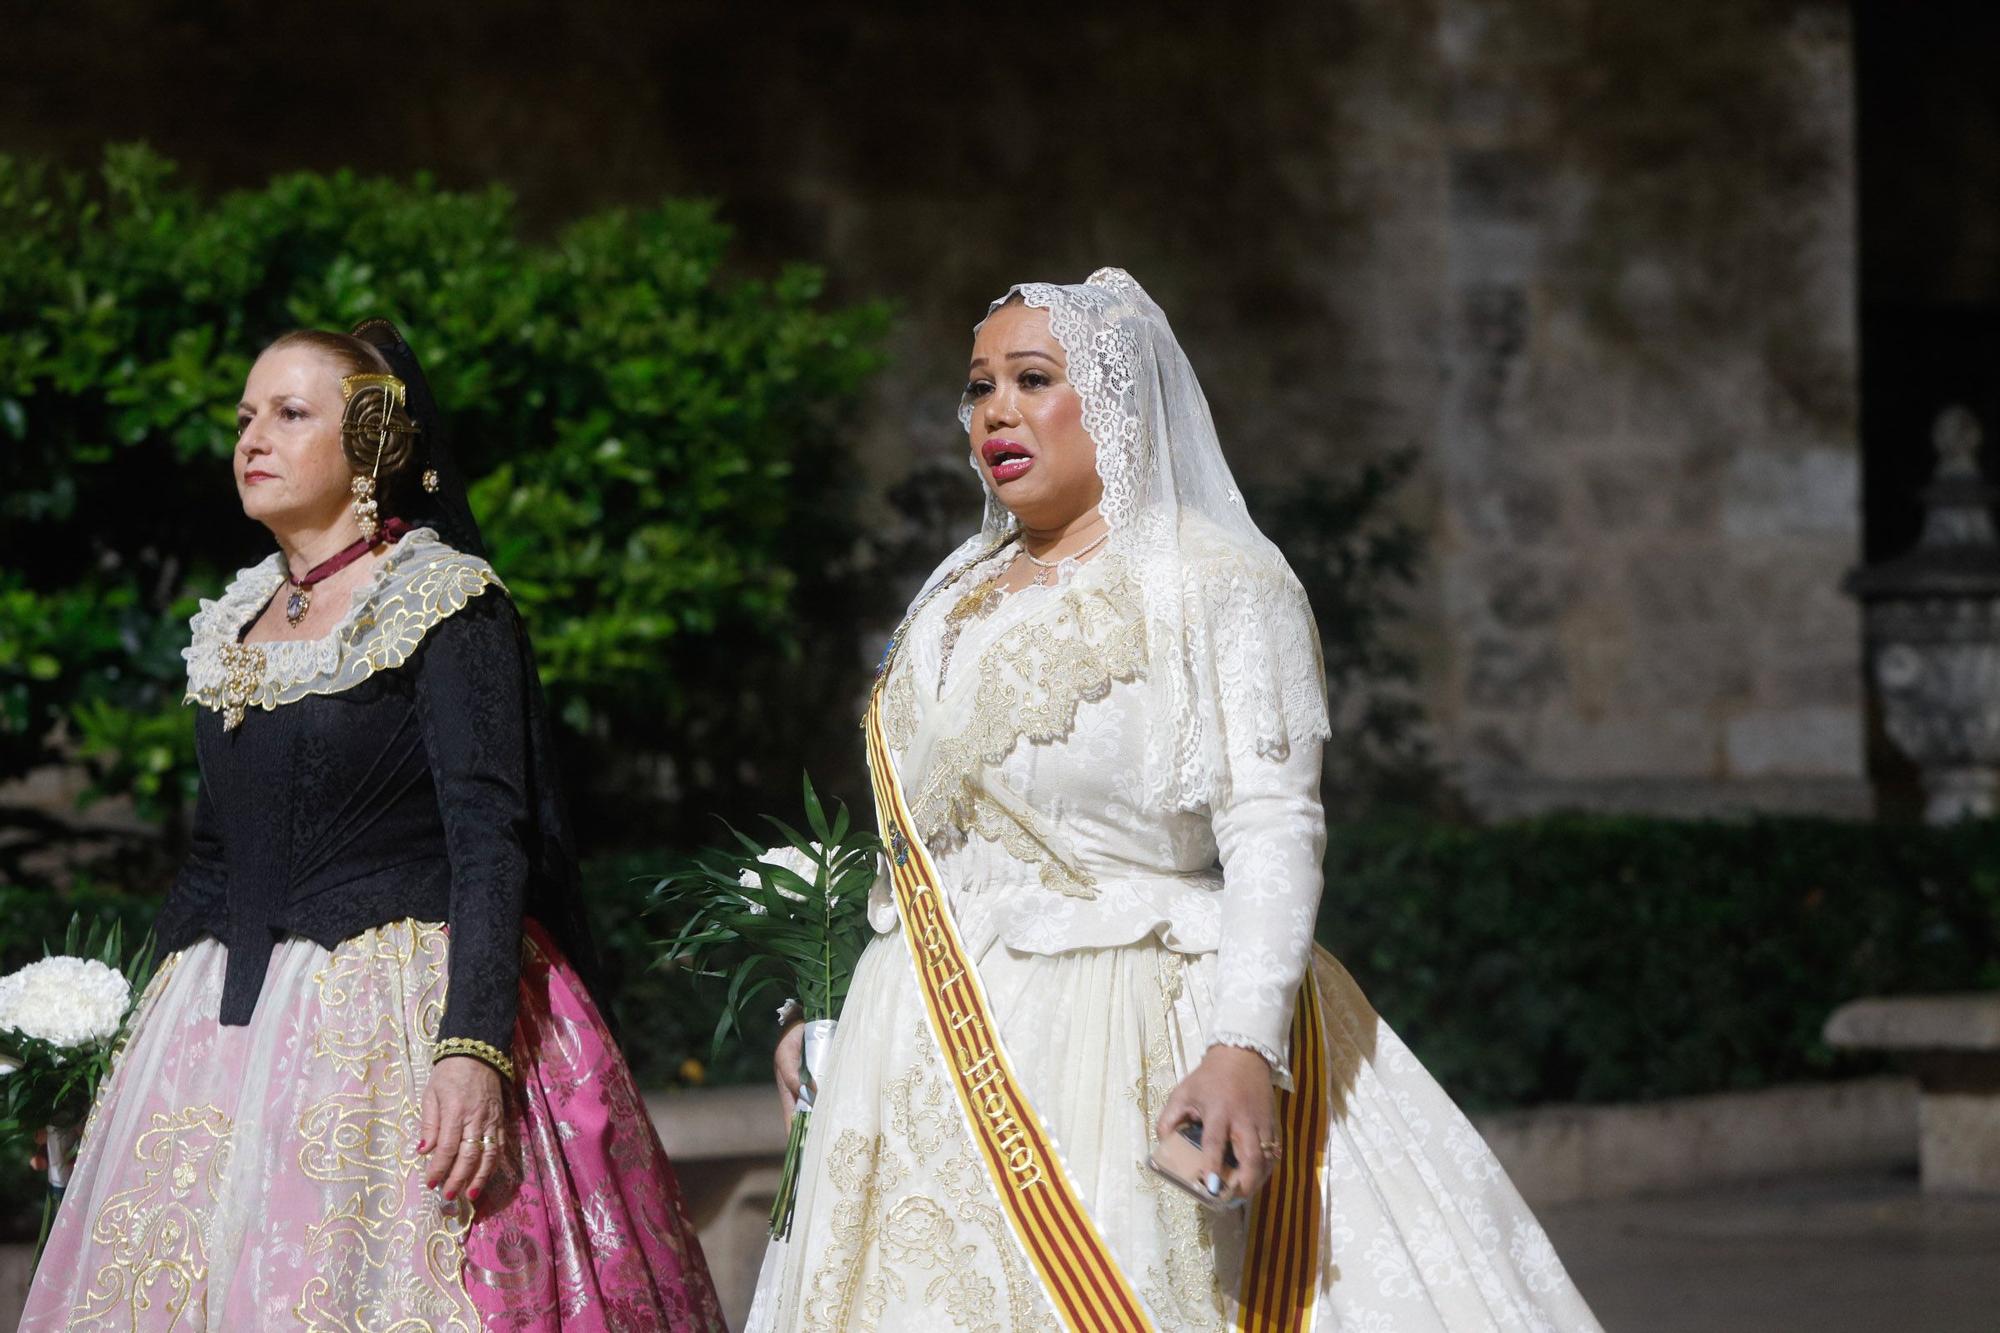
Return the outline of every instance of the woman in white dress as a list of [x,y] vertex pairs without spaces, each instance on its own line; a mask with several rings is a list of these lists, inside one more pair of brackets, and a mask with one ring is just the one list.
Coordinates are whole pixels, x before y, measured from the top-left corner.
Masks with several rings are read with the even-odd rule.
[[[1474,1129],[1311,937],[1322,886],[1321,758],[1329,727],[1317,636],[1302,588],[1236,493],[1199,385],[1158,307],[1126,273],[1107,268],[1080,285],[1023,284],[995,303],[977,331],[961,418],[988,498],[984,527],[933,574],[889,648],[868,717],[871,764],[891,869],[869,904],[874,926],[820,1081],[791,1231],[767,1256],[749,1323],[753,1329],[1041,1330],[1054,1329],[1580,1330],[1598,1327],[1539,1227]],[[1205,1159],[1187,1192],[1147,1164],[1156,1141],[1199,1122]],[[780,1090],[797,1095],[798,1031],[778,1051]]]

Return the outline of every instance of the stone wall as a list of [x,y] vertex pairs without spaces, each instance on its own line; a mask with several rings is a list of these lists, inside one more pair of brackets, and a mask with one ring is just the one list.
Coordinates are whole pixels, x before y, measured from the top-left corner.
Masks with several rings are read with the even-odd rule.
[[351,0],[335,15],[232,3],[171,12],[133,0],[104,0],[85,23],[67,6],[24,11],[0,60],[0,149],[90,158],[105,138],[147,137],[204,183],[226,187],[294,166],[436,171],[447,183],[510,182],[539,226],[591,207],[677,192],[720,198],[754,266],[803,257],[829,266],[839,296],[888,295],[901,305],[892,368],[853,434],[884,488],[916,466],[962,475],[953,411],[971,324],[988,298],[1019,277],[1078,278],[1102,262],[1131,268],[1175,317],[1239,467],[1257,481],[1320,473],[1413,447],[1424,462],[1404,501],[1434,546],[1412,631],[1441,752],[1476,806],[1499,813],[1566,803],[1671,810],[1864,807],[1858,620],[1835,587],[1857,555],[1853,197],[1846,8],[1834,0],[1703,0],[1676,7],[1626,0],[1294,0],[1246,11],[1172,3],[1021,15],[884,5],[859,15],[777,6],[535,4],[429,7]]
[[1448,4],[1436,50],[1445,92],[1438,136],[1444,179],[1443,388],[1435,437],[1440,652],[1434,698],[1474,800],[1494,810],[1576,803],[1688,811],[1744,805],[1865,810],[1857,616],[1836,581],[1860,553],[1850,104],[1845,16],[1832,5],[1665,6]]

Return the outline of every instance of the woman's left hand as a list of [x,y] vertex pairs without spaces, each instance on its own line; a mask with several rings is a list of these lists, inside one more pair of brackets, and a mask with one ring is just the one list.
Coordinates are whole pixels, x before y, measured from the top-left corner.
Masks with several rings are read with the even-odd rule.
[[[1207,1173],[1219,1183],[1217,1198],[1246,1200],[1265,1184],[1276,1164],[1275,1156],[1267,1156],[1263,1144],[1275,1141],[1276,1105],[1270,1065],[1256,1052],[1232,1046],[1210,1046],[1200,1064],[1172,1092],[1156,1123],[1156,1133],[1162,1140],[1188,1122],[1200,1122]],[[1233,1147],[1237,1165],[1232,1171],[1224,1166],[1225,1147]]]
[[426,1177],[429,1188],[442,1189],[445,1201],[455,1201],[461,1192],[474,1203],[503,1158],[507,1126],[502,1077],[492,1067],[470,1056],[449,1056],[434,1065],[423,1097],[419,1152],[430,1156]]

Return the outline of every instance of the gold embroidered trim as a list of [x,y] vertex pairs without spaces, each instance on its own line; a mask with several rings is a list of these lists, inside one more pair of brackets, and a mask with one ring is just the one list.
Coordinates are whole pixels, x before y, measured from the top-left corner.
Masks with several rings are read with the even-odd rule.
[[215,1211],[225,1196],[235,1138],[235,1123],[214,1105],[191,1105],[171,1111],[155,1110],[130,1146],[137,1167],[125,1167],[113,1179],[134,1182],[104,1201],[90,1227],[91,1255],[105,1258],[70,1314],[68,1328],[138,1326],[141,1311],[155,1308],[177,1313],[192,1305],[199,1311],[206,1292]]
[[[979,834],[1037,865],[1045,885],[1071,897],[1095,897],[1095,882],[1088,873],[1060,859],[1037,832],[981,795],[982,773],[1003,761],[1020,743],[1049,744],[1068,737],[1083,702],[1103,697],[1113,684],[1139,678],[1146,665],[1145,623],[1138,590],[1121,556],[1102,559],[1103,577],[1065,591],[1051,612],[1040,614],[1007,631],[980,656],[968,724],[957,734],[939,742],[910,805],[914,822],[927,843],[948,844],[952,835]],[[885,696],[885,706],[898,707],[893,691]]]
[[222,712],[225,730],[236,729],[250,708],[270,709],[311,696],[337,693],[357,686],[376,672],[401,666],[410,659],[431,627],[459,611],[490,586],[505,587],[488,563],[431,539],[426,529],[404,536],[381,583],[352,617],[322,640],[240,644],[235,639],[251,615],[266,602],[280,575],[274,563],[243,572],[217,602],[207,603],[193,621],[194,641],[185,654],[190,674],[185,701]]
[[486,1042],[468,1038],[449,1038],[437,1042],[433,1054],[433,1063],[452,1056],[468,1056],[478,1059],[501,1073],[506,1079],[513,1080],[516,1076],[515,1067],[511,1059],[497,1048]]
[[886,740],[899,754],[907,750],[917,731],[916,701],[912,669],[905,667],[890,676],[884,692],[884,724]]
[[968,821],[963,831],[994,843],[1023,864],[1034,866],[1044,887],[1064,895],[1088,900],[1096,897],[1097,881],[1087,870],[1071,864],[1056,851],[1050,840],[1018,813],[1002,806],[983,791],[971,793],[964,807]]

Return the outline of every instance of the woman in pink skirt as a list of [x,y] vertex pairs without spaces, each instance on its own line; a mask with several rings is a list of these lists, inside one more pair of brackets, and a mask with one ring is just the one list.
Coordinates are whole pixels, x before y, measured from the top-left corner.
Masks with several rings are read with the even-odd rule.
[[373,320],[348,335],[307,330],[278,338],[255,362],[240,405],[233,473],[246,514],[268,527],[279,548],[196,614],[186,656],[202,776],[192,855],[169,895],[157,930],[167,955],[96,1109],[26,1308],[23,1330],[720,1330],[717,1301],[670,1167],[623,1060],[570,960],[590,958],[540,689],[520,619],[488,562],[419,364],[394,326]]

